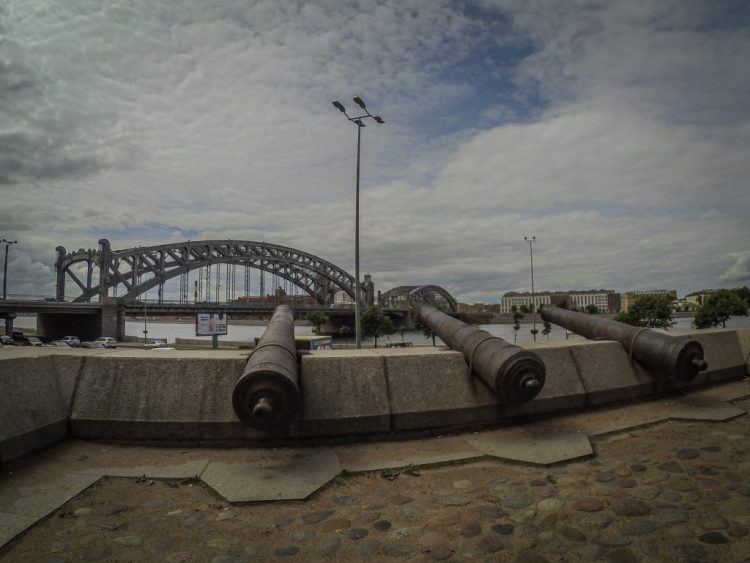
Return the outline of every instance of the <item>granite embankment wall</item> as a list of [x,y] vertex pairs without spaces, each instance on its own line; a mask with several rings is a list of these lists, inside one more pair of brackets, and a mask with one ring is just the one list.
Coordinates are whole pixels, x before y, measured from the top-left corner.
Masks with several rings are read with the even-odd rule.
[[[135,441],[165,445],[215,446],[316,438],[341,438],[359,435],[444,432],[446,428],[471,428],[665,393],[685,386],[650,375],[643,367],[631,361],[621,344],[610,342],[574,341],[526,345],[540,355],[547,368],[547,384],[531,403],[509,407],[499,404],[496,396],[475,377],[471,377],[462,354],[450,350],[430,348],[339,350],[317,352],[301,358],[300,387],[303,400],[300,414],[284,434],[266,434],[241,425],[231,405],[232,390],[242,372],[249,351],[105,350],[68,350],[45,348],[0,348],[0,464],[55,443],[69,435],[85,439],[125,442]],[[750,330],[711,330],[692,334],[704,347],[710,369],[689,385],[706,384],[746,376],[750,352]]]

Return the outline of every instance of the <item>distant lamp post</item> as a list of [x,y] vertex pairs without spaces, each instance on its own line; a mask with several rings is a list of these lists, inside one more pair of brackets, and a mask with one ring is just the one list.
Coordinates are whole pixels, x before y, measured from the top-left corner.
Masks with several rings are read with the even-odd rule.
[[143,300],[144,310],[144,328],[143,332],[144,336],[144,348],[147,344],[147,336],[148,332],[147,321],[147,291],[146,293],[145,291]]
[[10,245],[19,243],[15,240],[11,241],[10,240],[2,239],[0,242],[5,244],[4,274],[3,281],[3,300],[6,300],[7,296],[7,279],[8,257],[8,250]]
[[344,106],[338,101],[332,101],[333,106],[344,114],[348,120],[357,126],[357,154],[356,177],[355,218],[355,324],[356,346],[359,350],[361,347],[361,328],[360,324],[361,302],[360,270],[359,263],[359,220],[360,164],[361,131],[365,126],[363,119],[370,118],[379,124],[385,124],[384,120],[379,116],[373,115],[368,111],[365,102],[358,96],[352,99],[361,109],[365,111],[364,115],[352,117],[347,114]]
[[536,320],[535,316],[536,310],[534,283],[533,256],[533,242],[535,242],[535,236],[530,237],[524,237],[524,240],[529,244],[530,254],[531,276],[531,285],[532,301],[531,305],[532,313],[532,319],[533,327],[531,332],[533,336],[534,341],[536,341],[537,330],[536,327]]

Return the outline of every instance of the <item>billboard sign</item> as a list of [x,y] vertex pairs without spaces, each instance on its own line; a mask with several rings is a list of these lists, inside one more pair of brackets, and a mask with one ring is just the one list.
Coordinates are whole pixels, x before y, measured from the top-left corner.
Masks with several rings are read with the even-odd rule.
[[318,338],[311,341],[311,350],[332,350],[332,340],[329,336],[325,338]]
[[227,335],[227,316],[223,313],[198,313],[196,316],[196,336],[204,336]]

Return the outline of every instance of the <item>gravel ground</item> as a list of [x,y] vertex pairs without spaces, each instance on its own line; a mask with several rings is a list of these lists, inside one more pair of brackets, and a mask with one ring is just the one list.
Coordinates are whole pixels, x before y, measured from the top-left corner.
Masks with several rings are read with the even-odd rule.
[[[2,562],[55,561],[209,561],[216,563],[248,561],[367,561],[408,560],[553,562],[558,561],[603,561],[750,562],[750,417],[742,416],[726,423],[667,423],[595,440],[595,458],[549,467],[533,467],[493,460],[408,471],[342,475],[305,501],[234,506],[197,480],[155,481],[139,478],[104,478],[0,550]],[[117,448],[117,455],[135,465],[148,464],[149,448]],[[77,443],[65,453],[83,460],[87,449],[108,447],[100,444]],[[750,410],[750,400],[737,405]],[[207,454],[192,450],[191,457]],[[25,464],[40,463],[38,456]]]

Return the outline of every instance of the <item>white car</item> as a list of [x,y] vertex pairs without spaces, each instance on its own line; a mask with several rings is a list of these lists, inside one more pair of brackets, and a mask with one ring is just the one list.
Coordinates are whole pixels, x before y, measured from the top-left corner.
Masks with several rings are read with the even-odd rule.
[[63,338],[58,340],[58,342],[64,342],[68,344],[69,346],[76,347],[80,346],[81,343],[80,339],[76,336],[64,336]]
[[167,347],[167,343],[165,342],[153,340],[143,345],[145,349],[149,349],[162,348]]
[[117,344],[117,340],[112,337],[100,337],[93,342],[96,343],[100,343],[103,347],[108,348],[116,348],[118,343]]
[[60,347],[62,348],[67,347],[71,347],[71,346],[67,341],[61,340],[57,340],[49,343],[47,346],[54,347]]

